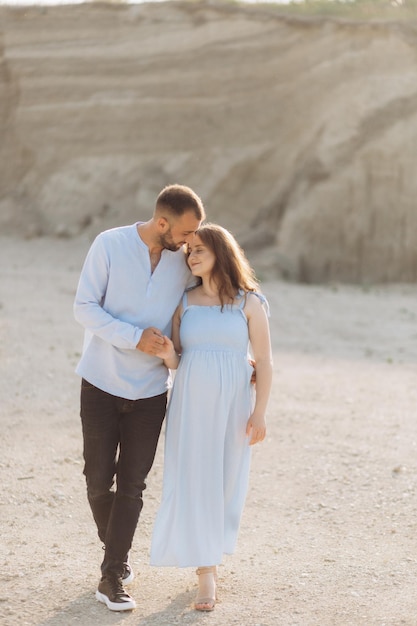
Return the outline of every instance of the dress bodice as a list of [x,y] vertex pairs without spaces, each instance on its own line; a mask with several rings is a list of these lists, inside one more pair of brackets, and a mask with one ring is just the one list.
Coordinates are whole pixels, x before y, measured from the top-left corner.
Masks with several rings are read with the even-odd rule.
[[248,330],[247,319],[240,304],[235,305],[211,306],[187,305],[183,311],[180,329],[180,339],[183,353],[192,350],[208,350],[229,352],[247,353],[248,345]]

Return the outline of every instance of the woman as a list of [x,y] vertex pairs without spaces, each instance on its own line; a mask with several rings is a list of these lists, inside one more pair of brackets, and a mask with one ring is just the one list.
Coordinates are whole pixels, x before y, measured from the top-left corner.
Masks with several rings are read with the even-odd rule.
[[[196,566],[199,579],[199,589],[195,604],[196,610],[209,611],[214,609],[216,598],[217,567],[224,553],[230,554],[234,551],[248,484],[250,461],[250,446],[264,439],[266,431],[265,416],[272,380],[272,360],[265,298],[260,293],[253,271],[234,237],[222,227],[207,223],[197,231],[189,248],[188,264],[193,275],[200,278],[200,284],[185,294],[173,317],[172,341],[166,336],[159,355],[170,369],[177,369],[167,414],[163,488],[162,501],[156,519],[151,548],[151,564],[183,567]],[[256,366],[256,399],[250,382],[253,369],[248,360],[249,343]]]

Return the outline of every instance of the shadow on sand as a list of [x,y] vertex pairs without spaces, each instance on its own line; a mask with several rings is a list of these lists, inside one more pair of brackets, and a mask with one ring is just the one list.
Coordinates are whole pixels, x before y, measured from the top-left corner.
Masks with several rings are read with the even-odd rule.
[[136,626],[168,626],[176,622],[180,616],[187,612],[187,624],[194,624],[199,622],[204,613],[200,613],[191,609],[195,591],[188,591],[179,594],[162,610],[147,616],[140,616],[141,609],[140,605],[136,611],[116,612],[111,612],[102,604],[96,601],[92,593],[83,594],[62,608],[56,611],[51,617],[39,622],[37,626],[67,626],[78,623],[82,626],[110,626],[124,623]]

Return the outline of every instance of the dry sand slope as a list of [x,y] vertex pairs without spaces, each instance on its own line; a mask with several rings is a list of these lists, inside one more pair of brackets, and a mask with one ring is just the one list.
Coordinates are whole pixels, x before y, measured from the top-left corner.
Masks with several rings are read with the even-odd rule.
[[152,524],[161,489],[162,444],[149,480],[143,513],[131,557],[137,576],[131,588],[139,609],[125,616],[112,614],[94,599],[101,551],[86,502],[82,473],[81,442],[78,412],[78,381],[73,372],[81,347],[81,332],[72,318],[72,302],[80,267],[88,246],[87,240],[61,241],[41,239],[26,242],[3,238],[0,243],[0,378],[1,454],[0,623],[5,626],[131,625],[160,626],[207,624],[214,626],[370,626],[417,625],[416,575],[417,571],[416,351],[416,287],[373,288],[366,291],[356,288],[306,287],[276,282],[264,284],[272,309],[271,323],[275,358],[275,383],[269,410],[268,440],[254,450],[251,484],[236,555],[226,559],[220,573],[220,602],[212,615],[197,614],[191,607],[195,591],[194,571],[149,568],[148,554]]
[[195,2],[155,2],[129,5],[97,3],[58,7],[0,8],[0,229],[3,234],[76,235],[139,219],[165,184],[185,181],[203,197],[213,219],[234,231],[246,248],[252,246],[257,266],[275,280],[284,273],[293,279],[316,283],[323,281],[372,282],[415,281],[417,277],[417,230],[415,158],[417,137],[417,23],[352,22],[334,19],[290,18],[269,5],[242,5],[206,0]]

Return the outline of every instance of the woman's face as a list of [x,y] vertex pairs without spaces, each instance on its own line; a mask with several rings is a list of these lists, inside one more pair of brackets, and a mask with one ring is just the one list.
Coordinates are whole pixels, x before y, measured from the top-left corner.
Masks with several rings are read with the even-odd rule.
[[213,252],[203,243],[198,235],[195,235],[192,239],[192,241],[189,245],[189,249],[188,264],[193,275],[198,277],[209,276],[214,266],[216,258]]

